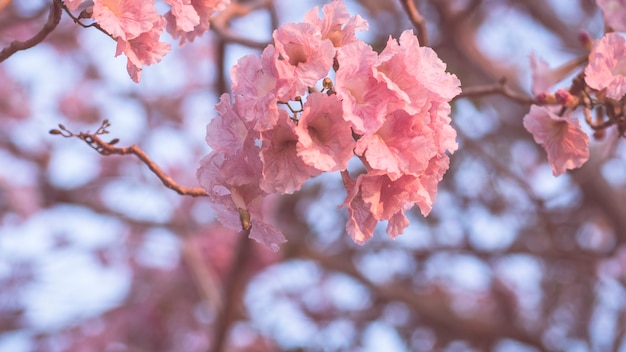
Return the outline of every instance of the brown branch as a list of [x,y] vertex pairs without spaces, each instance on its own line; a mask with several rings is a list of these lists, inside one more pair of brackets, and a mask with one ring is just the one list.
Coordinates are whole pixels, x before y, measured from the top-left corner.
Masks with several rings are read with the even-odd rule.
[[50,134],[57,135],[61,135],[67,138],[72,137],[76,137],[86,142],[88,145],[101,154],[106,156],[111,155],[127,155],[131,154],[137,156],[162,182],[165,186],[175,191],[181,195],[187,195],[195,197],[207,196],[206,191],[200,187],[195,188],[182,186],[177,183],[170,177],[142,150],[138,146],[133,144],[129,147],[117,147],[113,146],[120,140],[114,139],[109,142],[103,141],[99,136],[108,133],[107,128],[111,125],[106,119],[95,133],[81,132],[77,134],[73,133],[66,129],[63,125],[59,125],[60,130],[54,129],[50,131]]
[[234,322],[236,317],[237,309],[242,299],[249,276],[246,271],[253,256],[254,256],[253,249],[249,236],[251,228],[250,226],[239,233],[240,238],[236,255],[234,254],[224,288],[222,309],[216,319],[214,338],[210,352],[221,352],[225,350],[229,330]]
[[267,0],[261,0],[248,4],[249,3],[244,4],[235,2],[231,2],[227,8],[215,17],[211,19],[212,28],[216,33],[224,42],[240,44],[241,45],[252,48],[263,49],[270,43],[257,41],[239,36],[230,29],[229,25],[233,18],[243,17],[261,8],[269,8],[271,5],[271,1]]
[[470,97],[480,97],[495,94],[499,94],[507,97],[522,104],[537,104],[536,99],[524,94],[519,93],[514,91],[505,84],[507,80],[501,79],[498,83],[468,87],[464,88],[463,89],[462,93],[458,95],[455,99],[465,98]]
[[218,311],[222,305],[222,299],[219,293],[219,287],[217,274],[204,262],[201,250],[196,240],[196,237],[191,234],[187,233],[182,236],[183,242],[183,246],[181,252],[183,259],[189,270],[200,297],[207,310],[207,314],[212,314]]
[[60,21],[61,17],[61,9],[54,1],[51,5],[47,23],[44,26],[36,35],[31,38],[24,41],[14,41],[10,43],[8,47],[6,47],[0,51],[0,62],[2,62],[14,54],[18,51],[28,49],[42,42],[47,36],[50,33],[54,30]]
[[421,45],[424,46],[428,46],[429,44],[428,36],[427,31],[426,24],[424,19],[419,12],[413,0],[400,0],[401,3],[409,18],[409,19],[417,31],[417,36]]

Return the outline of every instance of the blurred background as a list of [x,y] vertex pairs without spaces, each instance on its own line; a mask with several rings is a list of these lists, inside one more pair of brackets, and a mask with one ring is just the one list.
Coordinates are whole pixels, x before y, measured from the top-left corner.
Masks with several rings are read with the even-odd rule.
[[[443,181],[432,213],[425,219],[415,209],[407,214],[412,223],[395,242],[384,234],[385,223],[365,246],[356,246],[344,231],[347,210],[337,208],[346,196],[338,172],[313,179],[296,194],[275,199],[275,220],[289,241],[276,253],[217,224],[206,199],[180,196],[166,187],[134,156],[101,156],[81,141],[47,134],[60,123],[75,132],[96,130],[104,119],[111,121],[110,138],[120,138],[119,146],[140,145],[178,184],[197,186],[195,175],[199,160],[210,150],[204,141],[206,125],[216,114],[213,108],[221,93],[228,92],[230,67],[243,55],[259,52],[271,39],[272,30],[282,23],[301,21],[306,11],[324,1],[239,1],[251,11],[245,16],[231,18],[218,34],[213,31],[180,48],[166,35],[174,48],[161,63],[144,69],[140,85],[128,78],[125,57],[114,58],[115,42],[94,28],[80,28],[64,13],[60,25],[39,45],[16,54],[0,64],[0,351],[556,351],[626,351],[626,160],[623,145],[610,136],[591,142],[592,157],[584,167],[554,179],[544,153],[521,124],[529,106],[497,94],[456,99],[453,105],[453,122],[460,146]],[[494,84],[504,78],[511,89],[530,98],[530,54],[534,52],[554,67],[587,53],[578,40],[580,30],[588,31],[594,39],[602,37],[604,22],[593,0],[416,0],[416,4],[426,20],[431,46],[461,80],[463,88]],[[351,13],[368,19],[371,28],[360,37],[380,51],[388,38],[412,27],[399,1],[345,0]],[[0,13],[0,47],[34,36],[45,24],[51,1],[10,1]],[[157,1],[164,13],[169,7]]]

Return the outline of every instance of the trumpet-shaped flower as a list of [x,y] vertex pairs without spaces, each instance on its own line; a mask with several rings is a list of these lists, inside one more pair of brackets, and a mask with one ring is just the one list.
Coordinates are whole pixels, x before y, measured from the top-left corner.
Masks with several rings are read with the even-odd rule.
[[341,63],[336,75],[336,91],[343,103],[344,119],[352,123],[355,133],[362,135],[376,131],[382,124],[388,112],[388,106],[398,98],[388,89],[386,84],[374,78],[374,66],[378,58],[377,53],[368,45],[360,41],[338,48],[337,61]]
[[306,164],[314,167],[318,170],[331,172],[345,169],[349,160],[352,156],[355,142],[352,137],[351,124],[343,119],[342,103],[336,95],[329,96],[321,93],[312,93],[308,97],[304,110],[295,131],[298,137],[297,150],[298,155]]
[[180,40],[180,45],[184,45],[187,41],[192,42],[195,38],[200,36],[209,30],[211,17],[215,12],[223,10],[230,2],[230,0],[167,0],[172,5],[172,9],[165,16],[168,20],[167,31],[171,34],[173,38]]
[[306,92],[308,87],[313,87],[321,79],[327,76],[332,65],[335,54],[335,50],[331,41],[323,39],[319,30],[310,23],[288,23],[273,32],[276,49],[281,58],[276,62],[280,83],[278,99],[288,101]]
[[136,38],[142,34],[151,30],[161,17],[154,6],[153,1],[133,0],[94,0],[93,17],[100,27],[106,31],[116,39],[120,38],[126,41]]
[[307,12],[304,18],[304,22],[312,24],[318,28],[322,35],[322,39],[329,39],[337,49],[340,47],[359,40],[354,36],[357,31],[365,30],[369,28],[368,22],[358,15],[351,17],[345,4],[342,1],[334,0],[323,6],[322,11],[324,15],[321,20],[318,17],[318,6]]
[[277,92],[278,73],[275,66],[275,62],[277,58],[277,54],[274,47],[270,45],[263,52],[260,58],[254,55],[248,55],[239,60],[232,70],[232,87],[234,96],[239,114],[248,122],[252,123],[253,127],[256,131],[264,131],[273,128],[278,119]]
[[273,129],[267,131],[262,133],[262,139],[261,158],[263,162],[263,179],[260,186],[269,193],[290,194],[300,189],[303,183],[310,178],[320,174],[320,171],[305,163],[298,155],[297,147],[298,141],[298,136],[295,130],[295,124],[291,122],[287,113],[285,110],[280,110],[278,122]]
[[585,70],[585,81],[591,87],[598,90],[606,89],[606,96],[619,101],[626,93],[626,40],[620,34],[614,33],[607,33],[605,36],[596,42],[589,56],[589,62]]
[[120,36],[117,40],[116,56],[124,53],[127,57],[127,69],[130,76],[135,82],[139,82],[141,77],[141,73],[143,65],[151,65],[160,62],[165,54],[169,52],[171,48],[170,43],[159,42],[160,35],[165,25],[165,18],[159,17],[157,21],[149,31],[141,33],[140,35],[132,39],[126,40]]
[[589,159],[589,149],[588,147],[589,139],[586,133],[581,129],[579,121],[571,116],[571,112],[563,116],[560,116],[543,107],[532,105],[530,111],[524,118],[523,123],[525,128],[533,135],[535,142],[542,145],[547,153],[548,160],[552,168],[554,176],[558,176],[564,173],[568,169],[573,169],[581,166]]

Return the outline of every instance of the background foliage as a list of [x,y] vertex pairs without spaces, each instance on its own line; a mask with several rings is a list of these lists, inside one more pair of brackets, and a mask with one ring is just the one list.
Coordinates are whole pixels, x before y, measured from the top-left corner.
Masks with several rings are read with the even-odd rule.
[[[609,138],[592,142],[592,157],[584,167],[554,179],[544,153],[521,124],[530,106],[499,94],[484,94],[455,100],[452,115],[460,146],[440,187],[433,213],[425,219],[413,208],[410,227],[395,242],[385,237],[384,228],[365,246],[356,246],[344,232],[345,209],[335,209],[344,199],[339,173],[316,178],[295,195],[275,199],[276,223],[289,240],[277,254],[217,224],[205,199],[180,196],[164,187],[141,162],[130,156],[101,157],[79,141],[50,136],[47,131],[60,123],[75,131],[95,130],[106,117],[112,124],[110,135],[124,145],[138,144],[179,183],[195,187],[197,162],[208,150],[204,138],[206,124],[215,114],[213,107],[221,93],[229,91],[229,69],[243,54],[259,52],[279,24],[299,20],[316,1],[259,0],[237,2],[248,13],[220,15],[216,30],[168,54],[161,63],[145,69],[139,85],[128,79],[123,58],[114,59],[115,42],[95,29],[78,27],[66,16],[42,44],[15,54],[0,65],[0,324],[0,350],[17,351],[336,351],[446,351],[621,350],[626,348],[626,215],[625,203],[626,163],[622,145]],[[419,0],[415,2],[426,20],[430,44],[466,88],[492,85],[505,79],[507,88],[530,98],[529,54],[534,51],[555,67],[586,52],[577,39],[580,30],[588,30],[594,39],[603,35],[603,22],[594,1],[466,0],[462,1]],[[353,14],[360,13],[371,25],[364,39],[380,51],[390,34],[396,37],[411,24],[399,1],[346,1]],[[50,1],[7,2],[0,14],[0,45],[31,37],[46,23]]]

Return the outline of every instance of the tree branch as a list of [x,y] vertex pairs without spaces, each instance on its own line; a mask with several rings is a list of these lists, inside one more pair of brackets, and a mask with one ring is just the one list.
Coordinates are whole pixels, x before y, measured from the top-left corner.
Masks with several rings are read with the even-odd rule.
[[131,154],[137,156],[162,182],[165,186],[175,191],[181,195],[187,195],[195,197],[207,196],[206,191],[200,187],[195,188],[182,186],[177,183],[170,177],[142,150],[138,146],[133,144],[129,147],[117,147],[113,146],[120,140],[114,139],[109,142],[103,141],[99,136],[108,133],[107,128],[111,125],[106,119],[95,133],[81,132],[77,134],[73,133],[60,124],[59,126],[60,130],[56,129],[51,130],[49,134],[60,135],[67,138],[76,137],[82,140],[99,153],[106,156],[111,155],[127,155]]
[[230,21],[234,18],[244,17],[250,13],[261,8],[268,8],[271,4],[271,0],[262,0],[247,4],[249,3],[244,4],[235,2],[231,2],[229,6],[223,11],[213,18],[211,20],[212,29],[214,30],[217,35],[221,37],[223,41],[230,43],[235,43],[252,48],[263,49],[270,43],[266,42],[258,41],[242,37],[232,31],[229,26]]
[[537,100],[527,95],[519,93],[514,91],[506,85],[506,79],[502,78],[499,82],[492,84],[475,86],[463,88],[463,92],[454,98],[457,99],[471,97],[478,97],[495,94],[499,94],[507,97],[522,104],[537,104]]
[[240,237],[237,250],[237,254],[233,256],[230,269],[224,286],[222,302],[222,308],[217,317],[214,329],[214,338],[210,352],[220,352],[224,351],[228,341],[228,333],[232,325],[235,321],[237,310],[242,300],[243,296],[249,277],[246,270],[254,255],[253,250],[249,237],[251,226],[239,233]]
[[409,18],[409,19],[417,31],[417,36],[421,45],[424,46],[428,46],[429,44],[428,36],[427,31],[426,24],[424,19],[419,12],[415,5],[414,0],[400,0],[401,3]]
[[47,23],[44,26],[36,35],[31,38],[24,41],[14,41],[12,42],[0,52],[0,62],[2,62],[14,54],[18,51],[28,49],[42,42],[47,36],[50,33],[54,30],[60,21],[62,12],[60,7],[54,2],[51,5]]

